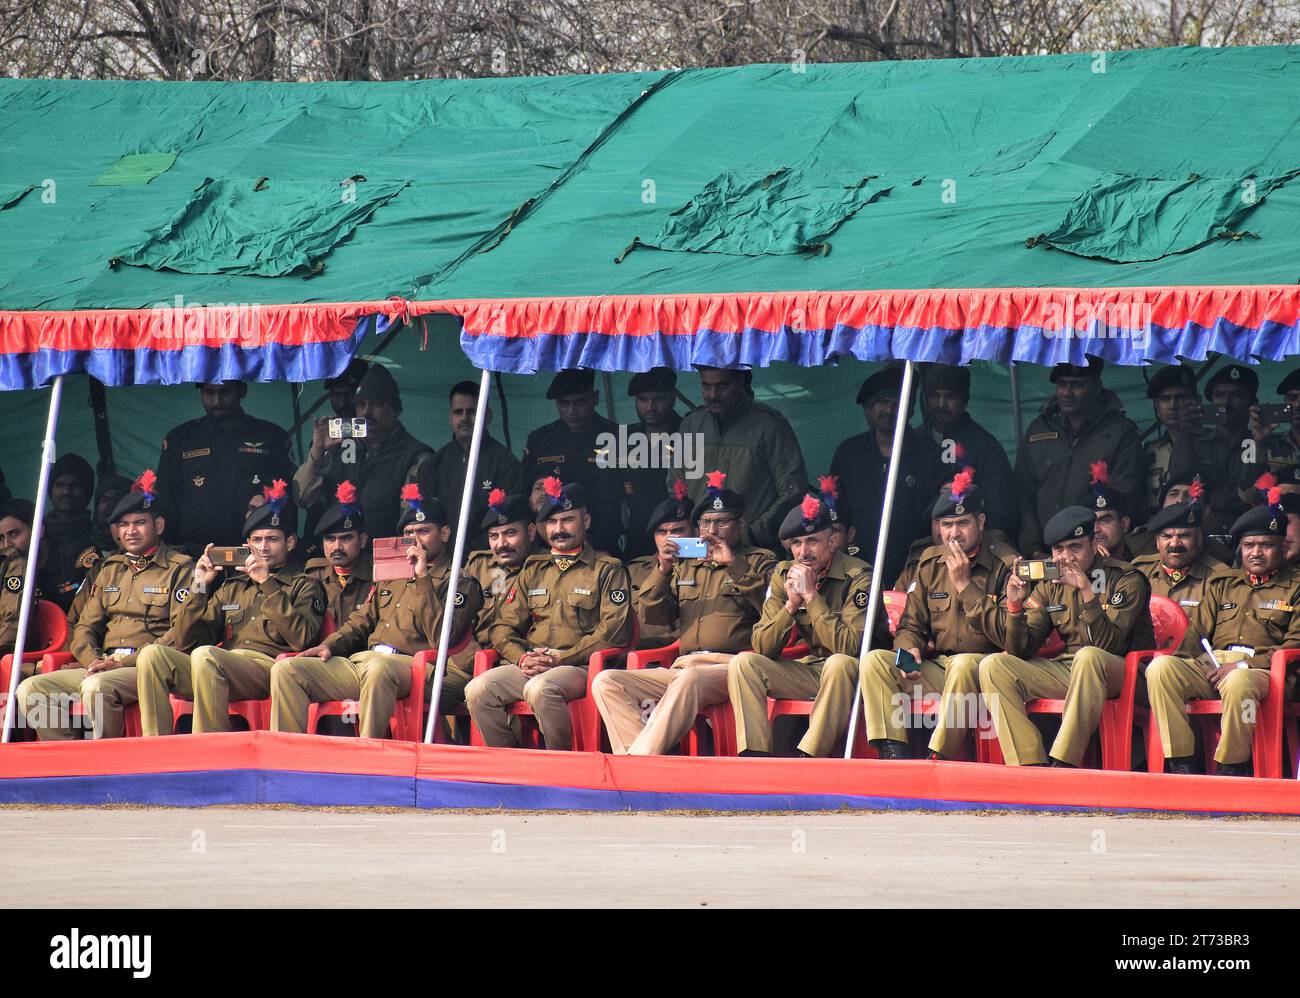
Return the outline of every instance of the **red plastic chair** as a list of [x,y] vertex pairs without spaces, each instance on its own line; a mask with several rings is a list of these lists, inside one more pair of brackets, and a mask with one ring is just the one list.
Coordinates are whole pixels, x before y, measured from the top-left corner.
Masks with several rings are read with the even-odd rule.
[[[47,674],[55,672],[67,666],[79,667],[74,655],[67,652],[53,652],[43,655],[37,670],[38,674]],[[124,737],[138,737],[142,735],[139,704],[131,704],[124,710]],[[84,706],[79,699],[70,706],[70,715],[76,717],[85,716]]]
[[[1132,769],[1132,735],[1136,712],[1136,684],[1141,667],[1157,655],[1168,653],[1179,646],[1189,622],[1181,606],[1166,597],[1152,595],[1149,601],[1157,647],[1155,651],[1132,651],[1125,656],[1125,670],[1119,697],[1105,701],[1100,719],[1097,734],[1100,747],[1100,769],[1126,772]],[[1002,764],[1004,760],[995,732],[980,731],[977,740],[977,756],[981,762]],[[1065,699],[1037,699],[1026,702],[1027,714],[1062,715],[1065,707]],[[1065,646],[1055,629],[1052,636],[1039,652],[1037,657],[1051,657],[1064,651]],[[1060,649],[1054,653],[1049,650],[1053,638]]]
[[[1300,661],[1300,650],[1278,650],[1271,654],[1267,697],[1258,707],[1252,750],[1253,769],[1256,777],[1282,779],[1283,717],[1287,706],[1284,702],[1286,674],[1289,666]],[[1212,772],[1215,767],[1214,757],[1221,733],[1221,719],[1223,704],[1221,700],[1192,700],[1186,704],[1187,715],[1200,721],[1203,733],[1206,773]],[[1146,716],[1148,772],[1163,773],[1165,761],[1159,731],[1149,710],[1143,709]]]
[[[34,606],[35,612],[30,623],[28,641],[29,650],[25,651],[22,658],[23,664],[40,664],[45,656],[61,650],[67,646],[70,634],[70,626],[66,615],[55,603],[38,599]],[[0,710],[7,700],[14,655],[8,654],[0,658]]]

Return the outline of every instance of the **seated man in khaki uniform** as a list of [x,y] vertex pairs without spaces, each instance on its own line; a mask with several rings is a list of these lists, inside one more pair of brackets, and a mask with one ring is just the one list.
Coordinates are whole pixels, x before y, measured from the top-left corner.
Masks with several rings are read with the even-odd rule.
[[[1190,615],[1191,622],[1176,655],[1157,656],[1146,668],[1147,691],[1170,773],[1190,774],[1198,771],[1193,755],[1196,741],[1184,707],[1189,699],[1221,699],[1223,703],[1221,737],[1215,754],[1218,775],[1249,775],[1257,706],[1269,693],[1270,654],[1275,650],[1300,648],[1300,569],[1283,560],[1288,515],[1280,508],[1280,496],[1272,494],[1267,505],[1249,510],[1231,526],[1240,550],[1242,569],[1223,569],[1206,581],[1204,597]],[[1202,638],[1214,649],[1213,657],[1203,652]]]
[[664,619],[662,615],[654,622],[648,620],[643,612],[644,593],[655,579],[662,556],[675,556],[677,548],[675,539],[690,536],[692,531],[691,514],[692,505],[684,480],[674,482],[674,496],[659,503],[652,511],[646,525],[651,542],[655,545],[655,553],[631,559],[626,565],[632,589],[633,608],[638,620],[638,632],[637,647],[643,649],[663,648],[677,640],[676,622]]
[[[1004,652],[989,655],[980,662],[980,689],[992,717],[1005,761],[1011,765],[1047,765],[1041,735],[1024,710],[1025,701],[1038,698],[1065,698],[1061,727],[1051,750],[1052,765],[1077,767],[1098,724],[1105,700],[1119,695],[1124,673],[1124,656],[1130,651],[1154,648],[1154,636],[1149,607],[1150,587],[1146,577],[1126,563],[1099,556],[1094,536],[1095,512],[1087,507],[1071,506],[1048,518],[1043,537],[1061,574],[1060,580],[1037,582],[1031,590],[1014,571],[1007,576],[1005,601],[1000,614]],[[1033,657],[1055,628],[1067,649],[1054,659]]]
[[[802,502],[788,513],[779,529],[780,540],[791,540],[792,560],[780,562],[773,571],[760,620],[751,631],[751,651],[736,655],[728,665],[728,692],[736,717],[737,747],[741,755],[764,756],[773,754],[772,728],[768,718],[768,697],[811,700],[818,695],[822,670],[853,668],[860,653],[871,582],[871,570],[866,563],[834,550],[832,545],[830,507],[818,495],[806,494]],[[824,716],[837,712],[840,706],[825,700],[815,708],[808,732],[798,748],[809,756],[827,740],[820,731]],[[796,661],[778,658],[784,648],[797,641],[807,642],[811,653]],[[878,635],[885,631],[886,623],[878,620]],[[847,700],[851,705],[855,691],[850,687]]]
[[536,518],[549,543],[549,552],[529,556],[490,628],[491,647],[501,656],[500,664],[472,680],[464,692],[471,716],[490,747],[517,747],[518,739],[505,709],[523,699],[530,705],[547,748],[568,751],[572,746],[572,729],[568,701],[586,696],[589,656],[599,650],[627,646],[633,635],[633,621],[627,572],[616,558],[595,551],[587,540],[590,523],[585,489],[550,476],[544,483],[544,503]]
[[454,657],[457,666],[467,673],[472,671],[474,654],[490,645],[489,630],[528,557],[538,552],[538,531],[528,497],[521,495],[507,495],[504,490],[495,489],[490,492],[488,506],[481,520],[480,530],[486,533],[489,550],[471,552],[467,557],[465,572],[480,588],[482,595],[482,606],[472,627],[472,636],[465,649]]
[[[984,497],[967,469],[943,489],[931,513],[939,525],[941,544],[927,548],[919,562],[915,582],[909,591],[891,649],[878,649],[865,656],[862,689],[867,739],[883,759],[909,758],[908,729],[911,719],[910,698],[943,692],[938,725],[929,745],[938,758],[952,754],[965,731],[974,726],[978,696],[978,666],[983,655],[999,649],[997,622],[997,594],[1001,593],[1017,555],[1010,547],[986,537]],[[847,669],[823,670],[819,698],[831,696],[838,710],[822,712],[816,754],[828,754],[845,729],[857,680],[857,660]],[[910,654],[917,666],[905,671],[896,664],[898,650]]]
[[[734,654],[748,647],[752,629],[760,615],[768,579],[777,561],[771,551],[746,545],[745,498],[721,486],[724,476],[716,472],[715,482],[693,510],[686,509],[686,497],[665,500],[651,515],[651,523],[694,521],[709,548],[704,558],[683,559],[663,547],[641,596],[642,614],[652,623],[668,626],[679,633],[680,651],[670,668],[603,671],[592,683],[592,695],[605,722],[614,754],[654,755],[666,753],[691,730],[701,707],[727,701],[727,665]],[[658,700],[647,722],[642,718],[642,702]]]
[[370,594],[373,586],[366,556],[370,540],[366,528],[364,512],[359,503],[355,486],[350,481],[345,481],[336,488],[335,502],[325,509],[316,526],[321,545],[322,557],[310,559],[303,572],[320,583],[324,591],[326,609],[330,614],[336,628],[342,625]]
[[[410,545],[405,554],[413,575],[408,579],[376,581],[371,594],[334,633],[300,655],[276,662],[271,670],[272,730],[302,733],[306,730],[310,703],[357,699],[359,736],[382,739],[388,733],[396,702],[411,694],[412,658],[420,651],[438,648],[451,573],[450,530],[444,509],[437,499],[423,499],[418,486],[410,483],[400,490],[403,508],[396,525]],[[480,588],[462,574],[457,583],[450,640],[452,647],[465,635],[481,605]],[[460,704],[468,675],[448,662],[440,695],[440,710]],[[431,699],[434,670],[426,671],[426,703]]]
[[103,560],[72,634],[71,649],[80,666],[28,678],[17,688],[18,705],[43,740],[64,740],[76,737],[68,710],[71,699],[79,696],[96,737],[120,737],[124,731],[124,709],[137,701],[137,662],[140,651],[156,645],[176,647],[178,615],[190,592],[187,587],[193,560],[161,542],[165,523],[154,487],[156,479],[151,471],[145,471],[116,506],[111,517],[122,551]]
[[1168,598],[1178,603],[1190,617],[1200,605],[1208,579],[1226,566],[1206,553],[1203,547],[1202,510],[1198,495],[1190,501],[1165,507],[1148,521],[1148,529],[1156,539],[1157,552],[1136,556],[1131,564],[1147,577],[1153,594]]
[[250,552],[244,563],[227,570],[213,564],[210,543],[194,565],[190,596],[177,619],[178,649],[154,645],[140,652],[137,682],[144,736],[174,733],[170,694],[194,702],[193,733],[230,732],[229,700],[262,700],[270,696],[270,672],[276,656],[311,644],[318,636],[325,607],[322,585],[288,563],[296,542],[297,511],[287,499],[287,483],[278,479],[264,491],[267,501],[247,515],[241,533]]

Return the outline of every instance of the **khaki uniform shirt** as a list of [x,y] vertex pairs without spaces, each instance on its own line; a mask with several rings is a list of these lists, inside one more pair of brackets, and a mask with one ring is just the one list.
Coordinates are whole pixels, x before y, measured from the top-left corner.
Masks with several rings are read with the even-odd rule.
[[986,653],[1000,650],[1000,644],[988,635],[997,633],[998,602],[1017,554],[1009,547],[986,539],[971,564],[971,578],[964,588],[957,590],[949,575],[945,560],[949,549],[942,545],[931,546],[923,554],[918,565],[915,582],[909,591],[894,641],[894,648],[916,648],[924,655],[931,644],[937,654]]
[[26,570],[26,557],[14,548],[0,550],[0,641],[0,654],[11,654],[17,635],[17,628]]
[[1079,591],[1061,581],[1038,582],[1028,594],[1023,611],[1019,613],[1005,612],[1005,602],[998,623],[1006,629],[998,643],[1011,654],[1024,658],[1033,656],[1055,628],[1065,643],[1067,653],[1072,655],[1085,646],[1091,646],[1116,655],[1126,655],[1129,651],[1154,649],[1155,641],[1149,606],[1150,585],[1145,575],[1122,561],[1097,558],[1087,574],[1099,588],[1096,600],[1085,602]]
[[261,585],[242,573],[229,573],[226,579],[209,592],[191,591],[181,610],[177,624],[177,645],[184,650],[220,643],[228,650],[249,650],[273,657],[285,652],[299,651],[311,646],[317,640],[325,607],[324,596],[320,582],[283,565]]
[[324,594],[326,608],[332,616],[336,629],[348,620],[351,615],[369,596],[374,583],[369,577],[369,573],[358,564],[348,576],[340,576],[325,558],[314,558],[308,561],[304,569],[304,574],[320,583]]
[[574,556],[558,556],[548,552],[528,557],[489,630],[491,645],[507,663],[515,664],[526,651],[543,647],[557,650],[562,665],[586,666],[592,652],[629,645],[634,630],[628,574],[619,560],[596,551],[588,544]]
[[464,573],[481,589],[481,607],[472,626],[472,635],[467,647],[452,658],[456,666],[468,672],[472,670],[473,656],[480,650],[490,647],[490,628],[507,596],[510,592],[522,566],[509,570],[502,568],[497,562],[491,551],[476,551],[469,554]]
[[678,560],[670,576],[654,568],[640,597],[640,613],[649,623],[670,625],[678,630],[681,654],[700,652],[739,652],[748,649],[753,627],[761,615],[768,580],[776,564],[775,556],[767,549],[742,546],[734,552],[732,564],[725,566],[703,559]]
[[[779,659],[784,648],[797,641],[806,642],[812,652],[799,661],[810,663],[820,662],[833,654],[860,655],[871,584],[871,569],[866,563],[837,551],[826,573],[817,583],[817,591],[791,616],[785,609],[787,595],[784,578],[794,563],[791,559],[779,563],[773,571],[760,619],[751,633],[751,646],[755,652],[772,659]],[[877,623],[878,630],[885,614],[879,613]]]
[[[373,585],[372,593],[335,632],[322,642],[333,655],[348,656],[360,651],[386,645],[399,654],[412,656],[421,651],[437,648],[440,639],[443,609],[450,573],[451,553],[445,550],[438,559],[429,565],[425,577],[402,580],[384,580]],[[480,588],[462,574],[457,589],[450,645],[454,646],[466,633],[479,611],[482,599]]]
[[1133,567],[1141,572],[1148,578],[1152,594],[1169,598],[1180,605],[1190,618],[1202,600],[1206,583],[1210,577],[1223,570],[1225,566],[1202,553],[1193,563],[1183,570],[1172,572],[1163,567],[1159,553],[1140,555],[1132,561]]
[[1215,650],[1230,650],[1238,646],[1250,649],[1252,653],[1246,660],[1251,669],[1269,669],[1271,651],[1281,648],[1292,649],[1300,647],[1300,568],[1285,563],[1278,572],[1264,580],[1253,580],[1243,569],[1225,570],[1207,579],[1203,601],[1189,614],[1190,622],[1178,654],[1194,658],[1204,653],[1200,641],[1203,636]]
[[648,620],[644,610],[645,593],[657,574],[657,555],[651,554],[632,559],[626,565],[631,585],[633,604],[639,623],[638,646],[642,648],[657,648],[667,646],[678,640],[678,631],[676,620],[668,620],[661,613],[655,621]]
[[82,666],[112,654],[118,649],[131,649],[119,659],[122,666],[134,666],[137,652],[146,644],[180,647],[175,626],[182,606],[190,596],[189,584],[192,577],[193,559],[166,544],[160,544],[152,555],[136,558],[121,552],[104,559],[73,631],[71,651]]

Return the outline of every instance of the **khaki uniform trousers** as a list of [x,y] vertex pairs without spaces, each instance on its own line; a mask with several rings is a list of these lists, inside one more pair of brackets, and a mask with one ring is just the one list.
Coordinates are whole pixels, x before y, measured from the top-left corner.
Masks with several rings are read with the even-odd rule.
[[[812,700],[818,696],[821,677],[825,669],[851,670],[856,678],[856,659],[846,655],[833,655],[823,662],[801,662],[789,660],[773,660],[754,652],[746,652],[733,657],[728,667],[728,691],[736,718],[737,751],[773,752],[772,728],[768,713],[768,698],[799,700]],[[848,701],[851,705],[857,678],[849,688]],[[802,751],[809,751],[803,746],[810,743],[806,737],[800,746]]]
[[[1197,660],[1166,656],[1156,657],[1146,668],[1147,692],[1166,758],[1191,757],[1195,751],[1195,736],[1185,708],[1186,702],[1193,699],[1221,699],[1223,703],[1220,740],[1215,755],[1218,764],[1242,763],[1251,759],[1258,704],[1268,696],[1269,671],[1256,669],[1235,669],[1228,673],[1221,689],[1217,689],[1205,677]],[[1235,663],[1246,657],[1244,653],[1215,650],[1215,656],[1223,664]]]
[[465,688],[464,693],[470,714],[489,747],[518,747],[519,735],[505,711],[510,704],[523,700],[530,705],[547,749],[568,750],[572,749],[572,727],[568,701],[585,696],[587,691],[587,668],[577,666],[557,666],[528,679],[517,666],[502,664],[471,680]]
[[1045,764],[1047,760],[1039,731],[1024,709],[1025,701],[1042,698],[1066,700],[1060,728],[1051,750],[1051,757],[1078,767],[1098,725],[1105,701],[1119,695],[1124,675],[1124,658],[1088,645],[1071,657],[1022,659],[1004,652],[984,656],[979,667],[980,688],[991,715],[1006,764],[1013,765]]
[[[84,668],[70,668],[31,677],[20,684],[16,692],[18,706],[29,726],[35,730],[42,741],[75,740],[83,730],[90,730],[96,738],[123,737],[126,708],[136,702],[137,667],[122,667],[88,675]],[[79,698],[85,709],[84,727],[81,718],[71,716],[70,705]]]
[[[347,657],[337,656],[326,659],[298,656],[275,663],[271,671],[271,730],[299,733],[307,731],[309,704],[332,701],[355,700],[358,705],[357,730],[360,737],[387,738],[396,703],[411,694],[413,656],[368,650]],[[445,670],[439,707],[440,713],[460,705],[468,676],[449,668]],[[424,694],[426,705],[430,702],[434,673],[427,671]],[[423,731],[415,735],[422,741]]]
[[264,700],[270,696],[270,672],[274,659],[266,654],[246,649],[229,650],[212,646],[200,646],[188,655],[175,649],[154,645],[141,652],[139,689],[142,697],[142,734],[172,734],[172,711],[167,694],[171,693],[194,702],[192,731],[196,734],[232,731],[228,705],[231,700]]
[[[731,655],[684,655],[674,663],[677,668],[655,668],[640,670],[605,670],[592,681],[592,696],[603,719],[614,754],[655,755],[665,754],[692,730],[701,708],[727,701],[727,663]],[[646,700],[658,700],[648,720],[643,719],[642,704]]]
[[944,681],[933,734],[929,743],[929,749],[944,758],[954,758],[969,731],[975,730],[977,738],[987,714],[983,699],[980,693],[979,670],[982,654],[961,654],[940,659],[945,668]]

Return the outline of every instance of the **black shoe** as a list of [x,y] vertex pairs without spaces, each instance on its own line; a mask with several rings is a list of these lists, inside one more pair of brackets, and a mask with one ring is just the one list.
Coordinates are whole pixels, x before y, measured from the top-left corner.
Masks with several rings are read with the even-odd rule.
[[1078,768],[1078,767],[1050,756],[1048,766],[1051,768]]
[[800,749],[796,748],[795,752],[796,758],[806,758],[811,759],[816,757]]
[[1197,771],[1192,756],[1171,758],[1167,760],[1167,772],[1171,774],[1184,775],[1196,775]]
[[1221,776],[1244,777],[1252,777],[1254,774],[1253,764],[1249,761],[1230,764],[1219,764],[1216,770],[1216,774]]
[[945,757],[940,753],[931,749],[927,755],[927,761],[947,761]]
[[910,758],[908,746],[901,742],[888,739],[878,739],[868,743],[877,750],[879,758],[890,760],[905,760]]
[[771,757],[772,753],[763,751],[746,749],[738,753],[738,757]]

